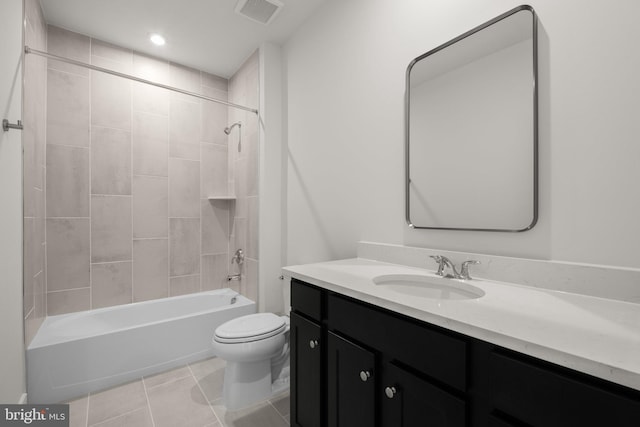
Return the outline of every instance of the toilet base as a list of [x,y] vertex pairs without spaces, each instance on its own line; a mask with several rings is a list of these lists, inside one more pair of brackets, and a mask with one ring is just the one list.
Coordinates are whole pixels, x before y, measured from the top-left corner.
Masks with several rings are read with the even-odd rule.
[[272,383],[272,395],[276,395],[282,393],[290,388],[290,373],[289,367],[282,370],[279,377],[275,379]]
[[235,411],[259,401],[266,399],[271,396],[272,391],[271,386],[271,366],[270,359],[261,361],[237,363],[228,361],[225,370],[223,393],[225,405],[229,411]]
[[236,363],[228,361],[225,370],[223,391],[224,403],[228,411],[236,411],[251,405],[268,399],[274,395],[280,393],[289,388],[288,368],[282,372],[282,375],[274,381],[272,381],[271,372],[271,360],[264,361]]

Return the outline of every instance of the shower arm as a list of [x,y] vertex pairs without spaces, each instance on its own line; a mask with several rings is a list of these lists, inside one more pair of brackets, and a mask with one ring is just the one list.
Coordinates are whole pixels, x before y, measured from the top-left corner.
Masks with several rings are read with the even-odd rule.
[[232,129],[237,126],[240,130],[242,125],[240,121],[234,123],[230,126],[225,128],[224,131],[225,134],[228,135],[230,134]]

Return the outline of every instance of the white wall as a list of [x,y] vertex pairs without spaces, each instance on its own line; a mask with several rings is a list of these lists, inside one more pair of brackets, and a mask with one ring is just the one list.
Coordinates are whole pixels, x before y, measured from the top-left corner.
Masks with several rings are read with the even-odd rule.
[[604,1],[554,0],[531,0],[539,17],[540,175],[540,219],[534,230],[522,234],[410,230],[404,223],[403,106],[405,68],[413,58],[522,3],[514,0],[459,0],[443,2],[434,0],[355,0],[347,1],[330,0],[289,40],[284,49],[285,59],[288,160],[287,177],[287,264],[355,256],[358,239],[481,253],[636,267],[640,267],[640,199],[638,195],[640,144],[636,143],[640,131],[638,95],[640,87],[640,53],[636,45],[636,20],[640,12],[640,2],[633,0]]
[[[19,130],[4,132],[0,130],[0,285],[1,289],[0,306],[0,403],[19,403],[25,391],[22,280],[22,152],[21,135]],[[3,3],[0,24],[0,38],[2,45],[0,67],[0,119],[8,118],[12,123],[21,118],[22,98],[22,65],[21,60],[22,38],[22,1],[13,0]]]
[[283,312],[282,282],[279,278],[282,261],[281,239],[282,233],[282,185],[282,60],[280,47],[270,43],[264,43],[259,49],[260,59],[260,118],[260,132],[259,221],[259,236],[258,240],[260,261],[259,266],[259,310],[269,312]]

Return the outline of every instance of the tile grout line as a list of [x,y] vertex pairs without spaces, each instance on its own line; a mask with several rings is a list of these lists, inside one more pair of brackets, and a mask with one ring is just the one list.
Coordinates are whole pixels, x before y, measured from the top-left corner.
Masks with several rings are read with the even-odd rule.
[[[203,272],[203,256],[202,252],[203,230],[203,221],[204,217],[202,207],[203,167],[203,150],[201,142],[199,146],[200,164],[198,176],[199,189],[198,194],[198,199],[199,223],[198,250],[199,272],[199,290],[201,293],[204,289],[203,283],[204,281]],[[199,140],[202,136],[202,122],[203,112],[202,103],[200,103],[199,108]],[[201,72],[200,74],[200,82],[202,79]]]
[[[140,177],[159,178],[157,179],[164,178],[168,178],[168,175],[159,175],[139,173],[132,173],[132,176],[135,177]],[[158,145],[162,144],[164,143],[158,143]]]
[[90,218],[89,216],[85,217],[70,217],[66,216],[64,217],[60,216],[58,217],[48,217],[44,219],[49,220],[68,220],[75,219],[73,220],[83,219],[90,220]]
[[268,403],[274,410],[283,420],[288,426],[289,424],[286,420],[284,415],[281,414],[281,413],[273,404],[271,399],[270,399],[266,401],[268,402]]
[[[167,266],[166,271],[167,283],[166,285],[167,297],[171,297],[171,283],[172,261],[172,242],[173,240],[171,230],[171,199],[171,169],[171,132],[172,106],[170,93],[167,96],[167,123],[165,128],[167,145],[167,182],[166,186],[167,194]],[[167,77],[170,82],[171,79],[171,68],[168,64],[167,73]]]
[[147,241],[150,240],[166,240],[168,239],[168,235],[167,237],[134,237],[133,240]]
[[[46,200],[47,190],[47,146],[48,118],[48,69],[49,61],[47,61],[44,73],[44,79],[45,83],[44,92],[44,145],[42,149],[44,154],[43,167],[44,165],[42,187],[43,185],[43,217],[42,219],[44,223],[43,227],[44,237],[44,255],[43,266],[45,274],[44,276],[43,297],[44,320],[48,315],[48,257],[47,252],[48,248],[47,241],[47,204]],[[45,36],[45,48],[48,52],[49,44],[48,27],[45,26],[43,32]]]
[[[149,390],[151,390],[158,387],[173,383],[183,379],[188,378],[192,375],[190,371],[187,375],[169,379],[163,382],[156,385],[150,386],[146,386],[146,382],[145,385]],[[168,372],[172,372],[170,371],[165,371],[165,373]],[[174,369],[178,369],[180,368],[176,368]],[[143,379],[145,378],[144,376]]]
[[[198,247],[199,275],[199,288],[200,292],[204,291],[205,289],[204,283],[205,279],[203,275],[204,268],[203,267],[204,260],[203,259],[203,227],[204,218],[202,206],[202,202],[204,170],[204,153],[203,146],[201,142],[203,134],[204,104],[203,100],[198,100],[198,138],[199,158],[200,162],[199,166],[198,181],[199,186],[198,193],[199,232]],[[204,94],[202,87],[203,79],[202,70],[199,70],[198,76],[199,92]]]
[[[126,129],[123,127],[117,127],[104,125],[94,124],[91,126],[98,128],[110,130],[113,130],[128,133],[132,133],[132,128]],[[52,144],[55,145],[62,145],[60,144]]]
[[156,117],[168,118],[168,114],[154,113],[156,112],[146,111],[141,108],[136,108],[134,104],[132,111],[132,115],[139,114],[144,114]]
[[170,279],[173,278],[192,277],[198,277],[201,275],[198,273],[194,274],[181,275],[175,276],[169,276]]
[[190,364],[186,364],[187,367],[198,388],[202,394],[215,418],[220,426],[221,427],[225,426],[224,425],[218,415],[213,408],[213,407],[207,396],[201,386],[200,383],[197,379],[192,370]]
[[[129,117],[130,121],[129,128],[129,153],[130,157],[129,161],[130,171],[130,188],[129,188],[131,196],[130,213],[131,229],[131,288],[131,303],[136,302],[135,293],[135,286],[134,279],[135,275],[134,254],[135,249],[134,210],[134,163],[133,159],[134,155],[134,140],[133,136],[134,120],[134,82],[129,82],[130,109]],[[132,75],[135,75],[134,55],[132,49],[130,58]]]
[[[94,75],[90,69],[88,73],[89,91],[89,121],[88,125],[89,129],[89,154],[88,152],[89,160],[89,223],[89,302],[89,309],[93,309],[93,285],[92,278],[93,268],[91,264],[93,260],[93,256],[92,213],[92,194],[93,190],[92,181],[93,166],[92,155],[93,129],[92,118],[93,90],[92,90]],[[89,63],[91,63],[92,38],[89,38]],[[88,424],[88,413],[87,415],[87,426]]]
[[[134,409],[120,413],[119,414],[114,416],[98,422],[90,425],[89,427],[99,426],[110,421],[123,417],[126,415],[139,411],[139,410],[145,408],[143,407],[139,407]],[[87,425],[88,423],[88,414],[87,416]]]
[[47,291],[47,293],[57,293],[69,291],[79,290],[86,289],[90,289],[89,285],[84,287],[77,288],[59,289]]
[[90,148],[89,146],[75,145],[67,144],[55,143],[51,142],[53,143],[47,143],[47,146],[52,147],[59,147],[76,149],[89,150]]
[[126,259],[124,260],[106,261],[97,262],[93,262],[90,264],[97,265],[113,264],[124,263],[130,263],[134,260],[130,259]]
[[[47,62],[47,71],[52,70],[50,71],[54,71],[58,73],[62,73],[71,75],[76,77],[89,78],[89,75],[84,75],[77,72],[70,71],[62,69],[56,68],[54,63],[53,65],[55,66],[49,66],[49,62]],[[55,62],[60,62],[62,61],[58,61],[51,58],[50,60],[57,61]]]
[[87,393],[87,399],[86,412],[85,426],[88,427],[89,419],[89,411],[90,399],[91,393]]
[[[286,416],[287,417],[292,414],[283,415],[273,403],[272,399],[267,400],[269,403],[280,417],[282,418],[287,425],[291,425],[291,423],[287,422]],[[291,389],[287,389],[287,391],[278,393],[278,394],[274,397],[279,398],[285,395],[285,392],[288,398],[290,398],[291,394]]]
[[155,422],[150,404],[150,400],[148,394],[147,386],[144,377],[141,378],[141,379],[143,387],[145,393],[145,397],[147,402],[147,407],[149,411],[150,417],[151,417],[152,427],[155,427]]

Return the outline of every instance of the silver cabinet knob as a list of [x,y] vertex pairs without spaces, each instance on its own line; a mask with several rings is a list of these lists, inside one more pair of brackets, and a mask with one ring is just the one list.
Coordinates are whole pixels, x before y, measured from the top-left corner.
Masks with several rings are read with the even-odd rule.
[[309,345],[311,349],[315,349],[319,344],[317,340],[310,340]]
[[364,382],[366,382],[371,376],[370,372],[368,371],[360,371],[359,375],[361,380]]
[[396,387],[386,387],[385,389],[385,393],[388,398],[390,399],[394,398],[394,397],[397,392],[398,391],[394,388]]

